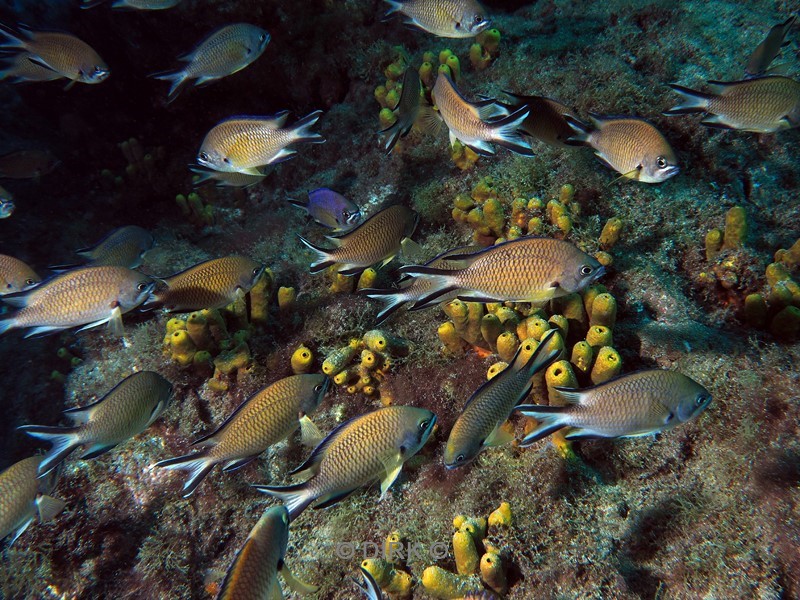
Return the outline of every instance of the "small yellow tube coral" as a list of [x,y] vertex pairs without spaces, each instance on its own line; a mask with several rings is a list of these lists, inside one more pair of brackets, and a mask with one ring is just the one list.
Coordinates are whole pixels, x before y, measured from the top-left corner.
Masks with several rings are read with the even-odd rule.
[[619,240],[623,226],[623,222],[618,217],[611,217],[605,224],[599,238],[599,244],[602,249],[608,250],[614,246]]
[[593,384],[597,385],[616,377],[621,372],[622,362],[620,355],[614,348],[606,346],[599,349],[596,360],[591,372],[590,377]]
[[497,339],[503,331],[502,324],[496,315],[490,313],[483,316],[481,323],[481,335],[492,351],[496,351],[497,347]]
[[782,340],[791,341],[800,338],[800,308],[793,306],[788,306],[775,315],[770,326],[770,330],[775,337]]
[[358,290],[369,288],[373,288],[375,284],[377,277],[377,271],[371,267],[364,270],[359,277],[356,288]]
[[508,363],[503,361],[499,361],[490,366],[487,372],[487,380],[490,380],[498,374],[508,367]]
[[550,402],[551,405],[561,405],[563,403],[554,388],[558,387],[577,388],[578,382],[571,365],[567,360],[561,360],[553,363],[549,366],[545,373],[545,381],[548,389]]
[[364,334],[363,339],[364,344],[371,350],[375,352],[381,353],[385,352],[393,356],[407,356],[410,350],[408,341],[398,336],[395,336],[383,330],[370,330]]
[[355,345],[350,344],[336,350],[327,356],[322,366],[323,373],[330,376],[334,376],[343,370],[355,357],[357,345],[357,340]]
[[714,260],[722,249],[723,239],[723,233],[718,229],[712,229],[706,234],[705,241],[705,250],[706,260],[710,262]]
[[516,334],[511,332],[504,332],[496,339],[497,352],[501,359],[506,362],[511,362],[519,346],[520,342]]
[[609,293],[601,293],[595,297],[591,307],[590,320],[590,327],[598,325],[612,329],[615,324],[617,313],[617,303],[615,298]]
[[292,371],[296,374],[304,374],[309,372],[313,364],[314,357],[312,351],[304,345],[300,345],[293,353],[290,360]]
[[753,327],[762,328],[766,326],[768,314],[768,308],[763,296],[757,292],[746,296],[744,304],[744,312],[747,323]]
[[459,530],[454,533],[453,538],[453,551],[457,572],[461,575],[471,575],[478,571],[480,560],[474,539],[469,533]]
[[602,325],[595,325],[590,327],[586,336],[586,342],[595,349],[598,348],[612,345],[613,335],[611,329]]
[[279,309],[283,312],[291,309],[294,307],[296,300],[296,290],[292,287],[280,287],[277,296]]
[[186,323],[186,330],[194,345],[198,348],[209,349],[213,344],[206,317],[200,312],[193,312],[188,317]]
[[590,372],[594,355],[594,351],[587,341],[579,341],[573,346],[571,358],[570,362],[578,372],[584,375],[588,375]]
[[456,331],[454,324],[450,320],[440,325],[437,332],[440,340],[448,351],[453,354],[461,354],[463,351],[463,341]]
[[748,224],[746,212],[742,206],[734,206],[726,213],[725,226],[722,250],[735,249],[741,247],[745,244],[748,232]]
[[186,366],[192,363],[193,358],[196,351],[196,347],[191,338],[186,330],[177,330],[169,337],[170,353],[172,359],[182,366]]
[[421,580],[422,585],[426,593],[440,600],[454,600],[458,598],[462,598],[471,592],[481,588],[480,580],[475,576],[463,576],[451,573],[437,566],[430,566],[424,570]]
[[488,520],[488,525],[491,527],[511,527],[513,518],[510,504],[507,502],[502,502],[498,508],[489,515]]
[[480,568],[481,578],[491,589],[500,594],[504,594],[507,590],[507,582],[504,562],[498,552],[486,552],[480,560]]

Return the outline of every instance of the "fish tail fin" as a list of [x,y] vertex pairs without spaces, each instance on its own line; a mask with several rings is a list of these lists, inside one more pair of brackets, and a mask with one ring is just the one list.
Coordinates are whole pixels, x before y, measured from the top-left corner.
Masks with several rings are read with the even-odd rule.
[[490,122],[494,132],[492,142],[504,147],[509,150],[521,155],[531,157],[535,155],[528,141],[526,141],[519,131],[523,123],[528,117],[530,113],[530,109],[526,106],[521,107],[504,117]]
[[564,143],[573,146],[582,146],[586,145],[592,130],[591,126],[569,115],[564,114],[563,117],[573,131],[573,135],[565,140]]
[[259,485],[252,486],[260,492],[267,494],[278,499],[283,502],[289,512],[290,520],[293,520],[309,506],[314,501],[315,497],[309,493],[304,481],[303,483],[282,487]]
[[169,81],[171,85],[167,95],[167,103],[174,101],[188,82],[189,78],[187,73],[184,69],[178,71],[174,71],[151,74],[151,77],[161,80]]
[[59,427],[53,427],[32,425],[20,426],[20,430],[36,438],[49,442],[51,446],[40,465],[38,471],[40,476],[44,475],[56,467],[71,453],[82,444],[77,434],[79,428]]
[[311,127],[317,122],[323,113],[321,110],[316,110],[298,121],[292,127],[293,143],[301,142],[316,143],[324,143],[325,139],[318,133],[311,131]]
[[414,277],[422,276],[427,281],[431,283],[428,293],[419,298],[409,309],[411,311],[421,310],[437,303],[439,298],[454,291],[459,289],[455,279],[457,275],[461,273],[461,270],[444,270],[430,267],[413,265],[409,265],[400,268],[398,271],[402,274]]
[[0,335],[15,327],[15,320],[12,316],[12,318],[4,319],[0,320]]
[[566,412],[569,407],[561,406],[519,405],[516,410],[526,417],[533,418],[538,422],[537,426],[520,441],[519,447],[527,447],[549,435],[567,426],[567,419]]
[[302,243],[312,250],[317,253],[317,260],[310,265],[310,271],[313,275],[322,271],[337,263],[336,261],[331,259],[329,251],[315,245],[304,238],[298,235],[298,237]]
[[207,456],[207,449],[193,454],[176,457],[157,462],[152,466],[170,469],[184,470],[189,472],[189,476],[182,489],[182,493],[183,497],[189,497],[213,468],[217,462]]
[[384,15],[383,18],[384,21],[389,20],[390,17],[396,13],[402,11],[403,5],[403,1],[393,0],[383,0],[389,4],[387,11]]
[[395,123],[385,129],[380,131],[379,134],[386,134],[387,136],[384,146],[384,150],[387,155],[390,154],[400,137],[405,136],[410,130],[413,125],[413,122],[409,123],[402,119],[398,118]]
[[357,292],[370,298],[376,299],[386,303],[384,307],[380,310],[376,316],[375,324],[379,325],[387,319],[400,308],[409,300],[402,290],[394,289],[385,289],[365,288]]
[[9,27],[2,24],[0,24],[0,48],[26,48],[27,45],[24,39],[19,34]]
[[679,94],[682,102],[666,111],[662,112],[663,115],[668,116],[698,113],[706,112],[708,107],[708,101],[716,95],[712,93],[702,92],[696,91],[686,87],[675,84],[669,84],[669,87]]

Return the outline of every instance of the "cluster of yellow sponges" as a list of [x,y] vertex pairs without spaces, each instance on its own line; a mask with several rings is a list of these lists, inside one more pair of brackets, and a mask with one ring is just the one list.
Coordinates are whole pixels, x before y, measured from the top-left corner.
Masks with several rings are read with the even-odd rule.
[[800,239],[788,249],[780,249],[775,253],[774,262],[767,265],[764,275],[766,284],[762,290],[751,292],[755,286],[748,285],[747,274],[750,269],[750,257],[743,250],[749,229],[747,214],[743,207],[734,206],[726,214],[724,231],[717,229],[710,230],[705,236],[705,256],[709,266],[698,274],[697,279],[699,283],[708,285],[719,291],[718,295],[727,303],[741,307],[743,318],[751,326],[762,329],[768,328],[775,337],[785,340],[800,339],[800,285],[793,275],[800,267]]
[[215,224],[214,208],[210,201],[202,197],[200,193],[196,192],[192,192],[187,195],[181,194],[176,194],[176,202],[182,214],[189,222],[198,227],[211,226]]
[[329,290],[334,293],[352,293],[355,289],[359,290],[374,287],[377,276],[377,270],[371,267],[364,270],[359,276],[351,275],[344,275],[336,271],[337,266],[333,265],[327,270],[330,280]]
[[[503,198],[492,177],[488,176],[483,178],[475,185],[470,194],[457,194],[451,214],[457,222],[466,223],[474,230],[473,240],[480,245],[486,246],[528,235],[552,234],[557,237],[565,237],[573,231],[575,219],[580,216],[580,204],[575,201],[575,188],[570,184],[562,185],[557,197],[545,202],[538,197],[528,198],[518,195],[509,201]],[[608,251],[619,239],[623,224],[619,218],[611,218],[605,225],[598,241],[599,250],[594,255],[604,266],[609,266],[613,260]]]
[[227,391],[230,380],[239,378],[250,371],[252,364],[251,352],[247,344],[253,325],[261,325],[266,322],[273,281],[271,272],[268,268],[251,290],[249,311],[245,299],[240,299],[221,310],[207,309],[172,318],[167,321],[163,347],[164,354],[183,367],[192,368],[204,376],[213,376],[209,381],[209,386],[216,391]]
[[119,149],[127,163],[123,172],[116,173],[110,169],[106,168],[101,171],[101,181],[108,190],[132,190],[143,185],[151,186],[157,184],[162,168],[162,163],[166,155],[165,147],[152,148],[147,151],[138,139],[133,137],[118,144]]
[[508,560],[500,549],[491,544],[487,538],[487,534],[497,531],[508,529],[512,524],[511,506],[505,502],[487,518],[474,518],[461,515],[456,516],[453,522],[455,531],[452,538],[453,554],[457,572],[453,573],[437,566],[430,566],[423,571],[421,582],[426,593],[435,598],[446,600],[454,600],[482,590],[486,587],[499,594],[506,594],[508,586],[507,580]]

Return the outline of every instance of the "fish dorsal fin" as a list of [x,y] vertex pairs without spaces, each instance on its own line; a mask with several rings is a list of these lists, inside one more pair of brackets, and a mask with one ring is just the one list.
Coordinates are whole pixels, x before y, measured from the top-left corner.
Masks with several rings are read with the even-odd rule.
[[331,431],[319,444],[312,452],[307,460],[290,473],[291,476],[299,477],[308,474],[315,474],[319,468],[319,464],[323,458],[327,449],[330,445],[343,430],[347,426],[355,419],[351,419],[340,424]]
[[228,117],[219,124],[231,121],[257,121],[268,127],[280,128],[284,126],[289,114],[289,110],[283,110],[273,115],[261,116],[244,115]]
[[305,595],[313,593],[317,591],[319,587],[308,584],[296,578],[284,561],[278,569],[287,585],[294,592],[301,595]]
[[[713,80],[709,80],[707,83],[707,86],[712,93],[718,95],[724,93],[725,89],[740,82],[725,82]],[[758,79],[761,77],[756,77],[754,79]]]

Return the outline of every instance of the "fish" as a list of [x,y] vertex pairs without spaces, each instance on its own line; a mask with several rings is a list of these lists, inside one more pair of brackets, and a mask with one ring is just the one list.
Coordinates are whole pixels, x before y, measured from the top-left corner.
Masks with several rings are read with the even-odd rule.
[[[111,7],[115,9],[158,10],[162,10],[175,7],[182,1],[180,0],[112,0]],[[81,9],[93,8],[110,0],[82,0]]]
[[555,388],[556,393],[567,405],[559,406],[519,405],[517,409],[522,415],[536,419],[539,423],[520,443],[520,447],[526,447],[558,430],[570,427],[564,438],[572,440],[645,436],[668,430],[697,416],[707,408],[711,401],[711,394],[701,385],[687,376],[675,371],[653,369],[634,372],[582,390],[566,388]]
[[10,217],[16,209],[16,205],[4,189],[0,186],[0,219],[5,219]]
[[745,70],[745,77],[748,78],[758,77],[767,74],[770,66],[775,59],[781,52],[782,48],[788,44],[786,37],[791,29],[796,19],[796,15],[792,15],[785,21],[772,27],[766,37],[756,48],[749,58]]
[[89,84],[98,84],[106,80],[111,72],[107,64],[92,47],[72,34],[59,32],[37,31],[21,28],[21,33],[15,32],[6,27],[0,27],[0,38],[5,38],[4,42],[0,43],[0,49],[19,49],[29,54],[29,60],[53,71],[61,76],[70,80],[69,88],[77,82]]
[[8,294],[13,294],[25,291],[35,286],[41,282],[41,278],[32,268],[22,261],[13,257],[5,255],[0,255],[0,298]]
[[419,219],[418,213],[402,205],[394,204],[372,215],[365,221],[353,229],[338,236],[326,236],[327,240],[334,244],[334,248],[328,249],[317,246],[298,235],[301,242],[317,254],[317,260],[310,265],[310,273],[315,274],[337,264],[337,271],[343,275],[354,275],[380,262],[383,267],[400,251],[402,240],[411,236],[415,229]]
[[[407,277],[398,282],[399,288],[380,289],[372,288],[365,288],[356,292],[371,298],[380,300],[386,303],[376,316],[376,325],[383,322],[404,305],[411,302],[415,302],[428,295],[434,282],[430,279],[423,277]],[[427,262],[422,266],[447,270],[455,270],[465,266],[463,261],[453,261],[448,259],[452,255],[466,255],[483,250],[481,246],[466,246],[452,249],[442,253]],[[451,297],[445,296],[439,298],[438,302],[445,302],[454,299],[456,295]]]
[[319,224],[335,230],[347,230],[351,229],[360,223],[362,219],[361,211],[357,205],[342,195],[328,188],[319,188],[308,193],[308,201],[304,203],[296,200],[289,200],[290,204],[304,210]]
[[50,173],[60,164],[59,160],[47,151],[31,150],[22,150],[13,152],[0,156],[0,178],[21,179],[30,179],[37,178]]
[[309,417],[318,407],[330,386],[331,379],[322,374],[304,374],[284,378],[264,388],[243,402],[214,432],[199,439],[193,445],[204,446],[203,450],[195,453],[161,461],[153,465],[157,467],[190,471],[189,477],[184,484],[182,492],[184,497],[189,497],[215,465],[223,464],[223,470],[227,472],[239,469],[254,460],[268,448],[287,437],[300,427],[302,440],[307,444],[316,443],[323,437]]
[[0,69],[0,80],[4,80],[12,83],[35,82],[45,82],[64,78],[61,74],[39,63],[34,55],[24,51],[5,58],[9,61],[3,69]]
[[636,180],[645,183],[660,183],[676,175],[680,169],[674,152],[667,140],[653,125],[643,119],[632,117],[613,117],[590,114],[592,124],[588,125],[570,116],[563,116],[572,128],[574,133],[566,142],[570,145],[587,145],[595,151],[595,155],[607,166],[621,174],[621,178]]
[[247,67],[262,55],[271,38],[270,34],[260,27],[246,23],[236,23],[219,28],[197,44],[194,50],[178,58],[188,64],[181,70],[154,74],[153,78],[169,81],[171,85],[168,94],[168,102],[173,101],[188,82],[195,79],[194,86],[200,86],[233,74]]
[[391,153],[399,138],[406,136],[420,117],[422,105],[422,83],[418,71],[411,67],[407,67],[403,75],[402,87],[399,101],[393,112],[397,117],[396,121],[389,127],[379,132],[387,135],[384,149],[387,154]]
[[522,106],[510,113],[493,99],[485,99],[476,103],[470,103],[459,92],[449,75],[440,71],[432,90],[432,96],[441,118],[449,130],[449,138],[452,146],[458,140],[478,154],[488,156],[496,154],[492,144],[496,144],[516,153],[529,157],[534,155],[529,143],[521,136],[520,131],[531,110],[526,106]]
[[249,258],[235,255],[202,262],[173,275],[162,279],[164,286],[154,291],[146,305],[157,304],[167,312],[189,312],[205,309],[222,308],[245,296],[264,272],[266,266]]
[[502,425],[508,420],[517,405],[529,395],[532,387],[532,377],[545,369],[561,355],[561,349],[550,346],[556,330],[550,330],[542,338],[537,347],[534,340],[523,340],[510,365],[497,375],[479,387],[472,395],[455,421],[447,441],[444,452],[444,465],[448,470],[463,466],[475,459],[481,451],[488,447],[504,445],[513,441],[513,435],[502,429]]
[[[529,109],[529,116],[522,122],[521,130],[528,135],[552,146],[563,148],[573,148],[565,141],[575,133],[563,115],[569,115],[577,120],[577,116],[571,108],[556,100],[541,96],[524,96],[505,91],[503,93],[513,98],[516,107],[525,106]],[[514,106],[510,106],[508,110],[513,110]]]
[[417,27],[438,37],[453,38],[467,38],[474,37],[489,27],[492,22],[486,15],[485,9],[475,0],[384,0],[391,5],[384,18],[387,18],[396,13],[406,16],[405,24]]
[[10,544],[14,543],[18,538],[37,517],[41,523],[53,518],[63,510],[65,502],[41,492],[42,481],[37,479],[39,466],[44,457],[34,456],[19,461],[0,473],[0,541],[13,534]]
[[285,503],[292,521],[315,501],[317,509],[330,507],[342,500],[359,488],[376,479],[381,479],[381,499],[385,497],[388,490],[399,474],[404,463],[421,449],[431,434],[436,423],[436,415],[427,409],[404,406],[388,406],[356,417],[337,426],[315,449],[307,460],[291,473],[296,477],[311,476],[302,483],[283,487],[260,485],[252,486],[257,490],[275,497]]
[[4,296],[2,301],[17,308],[9,318],[0,320],[0,335],[15,328],[32,328],[25,337],[59,331],[75,327],[81,327],[80,331],[109,323],[114,335],[122,335],[122,315],[140,306],[150,295],[156,282],[148,276],[123,267],[108,266],[76,268],[55,276],[27,291]]
[[87,406],[69,409],[63,412],[75,423],[72,427],[54,427],[34,425],[22,426],[18,429],[38,439],[48,441],[52,446],[39,466],[39,476],[44,475],[56,467],[77,448],[82,446],[86,448],[82,459],[95,458],[144,431],[157,420],[168,406],[173,390],[172,384],[158,373],[151,371],[139,371],[125,378],[98,401]]
[[766,76],[730,82],[708,81],[710,92],[700,92],[675,84],[670,84],[671,88],[682,96],[682,103],[662,113],[669,116],[698,113],[704,113],[705,118],[700,123],[709,127],[760,133],[771,133],[800,126],[800,82],[781,76]]
[[[82,257],[88,259],[86,263],[77,266],[119,266],[134,269],[142,264],[143,256],[154,246],[154,238],[150,232],[138,226],[124,226],[113,230],[93,246],[77,250],[76,253]],[[52,271],[63,271],[76,267],[76,265],[51,266]]]
[[283,593],[277,576],[279,572],[288,586],[297,593],[302,595],[316,592],[318,588],[300,581],[291,573],[284,560],[288,544],[290,515],[284,506],[277,506],[267,509],[249,534],[245,543],[236,556],[222,584],[217,600],[263,600],[284,598]]
[[225,172],[212,170],[192,165],[188,168],[198,176],[193,179],[193,186],[198,187],[210,181],[214,181],[217,187],[236,187],[243,188],[250,187],[259,183],[267,176],[267,173],[262,173],[258,175],[253,175],[234,172]]
[[323,143],[325,139],[310,129],[319,119],[323,111],[315,111],[295,123],[290,127],[284,127],[289,111],[283,111],[272,117],[235,117],[223,121],[211,129],[204,138],[196,160],[201,166],[217,171],[242,173],[252,175],[261,175],[260,167],[293,158],[297,151],[289,147],[299,143]]
[[370,572],[361,565],[360,569],[363,580],[362,582],[354,578],[354,581],[359,589],[367,600],[384,600],[384,596],[380,587]]
[[429,279],[432,284],[427,294],[418,300],[409,310],[418,310],[440,302],[445,295],[451,300],[454,296],[464,301],[485,302],[526,302],[543,303],[555,298],[580,291],[605,274],[605,268],[594,258],[567,241],[545,237],[526,236],[498,244],[470,254],[448,256],[448,261],[463,261],[463,266],[454,270],[413,265],[406,265],[399,269],[399,273]]

